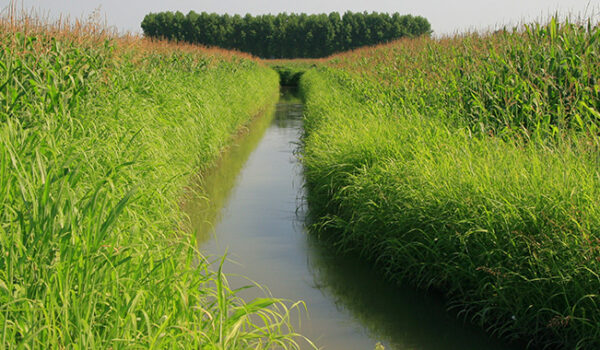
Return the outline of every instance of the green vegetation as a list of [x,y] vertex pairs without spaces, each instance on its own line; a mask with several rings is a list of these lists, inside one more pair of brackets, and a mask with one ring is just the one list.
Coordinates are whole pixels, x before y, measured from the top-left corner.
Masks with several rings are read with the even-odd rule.
[[482,36],[475,34],[440,40],[421,38],[335,56],[302,76],[300,86],[305,98],[306,137],[303,158],[308,185],[310,210],[323,238],[332,241],[339,250],[356,250],[385,270],[390,279],[442,290],[459,313],[504,338],[525,340],[529,345],[584,349],[600,348],[600,175],[599,171],[600,75],[600,28],[594,24],[559,23],[553,19],[548,25],[536,25]]
[[425,18],[417,16],[380,13],[357,13],[347,12],[342,15],[336,12],[314,15],[281,13],[277,15],[246,16],[209,14],[205,12],[198,14],[192,11],[185,15],[180,12],[149,13],[140,25],[147,37],[172,40],[239,50],[264,58],[309,58],[324,57],[333,53],[386,42],[404,37],[411,37],[429,34],[432,28]]
[[210,271],[208,262],[196,251],[193,234],[182,231],[188,221],[178,208],[190,176],[211,166],[236,131],[275,99],[278,91],[277,74],[256,61],[239,55],[136,39],[103,37],[94,28],[78,27],[73,31],[52,27],[36,27],[4,19],[0,24],[0,274],[0,348],[179,348],[210,349],[296,347],[292,331],[288,326],[289,309],[279,299],[266,298],[243,303],[229,287],[221,271]]
[[308,70],[316,67],[316,61],[312,60],[270,60],[272,61],[267,61],[270,68],[274,70],[279,74],[281,86],[293,86],[297,87],[299,84],[301,76]]
[[[341,251],[357,251],[385,270],[390,280],[443,291],[459,314],[508,339],[526,340],[532,346],[589,349],[600,347],[600,137],[600,28],[594,23],[551,22],[482,36],[475,34],[439,40],[423,37],[335,56],[323,61],[270,62],[271,68],[245,55],[165,42],[106,36],[95,26],[64,29],[0,19],[0,326],[1,348],[198,348],[207,349],[299,347],[289,323],[290,305],[272,297],[243,302],[229,286],[221,270],[211,271],[209,261],[196,251],[189,220],[180,210],[193,175],[209,171],[235,134],[275,100],[279,78],[284,85],[299,83],[306,102],[304,161],[312,218],[322,237]],[[149,14],[142,24],[147,36],[244,50],[265,57],[317,57],[361,46],[430,33],[429,23],[424,18],[383,14],[227,16],[189,13]]]

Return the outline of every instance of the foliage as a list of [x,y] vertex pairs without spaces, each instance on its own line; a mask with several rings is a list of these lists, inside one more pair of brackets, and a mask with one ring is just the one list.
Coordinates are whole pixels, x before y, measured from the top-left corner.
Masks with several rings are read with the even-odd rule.
[[431,26],[425,18],[418,16],[378,13],[360,13],[346,12],[341,16],[337,13],[309,15],[305,14],[287,14],[251,16],[209,14],[205,12],[198,14],[192,11],[185,15],[171,12],[151,13],[146,15],[141,25],[146,37],[159,38],[238,50],[265,58],[275,58],[324,57],[336,52],[345,51],[362,46],[388,42],[399,38],[426,35],[431,32]]
[[308,70],[316,67],[317,61],[313,60],[272,60],[268,62],[269,67],[274,70],[279,74],[280,78],[280,85],[285,86],[298,86],[301,76]]
[[272,101],[278,90],[277,75],[266,67],[241,56],[128,38],[116,38],[45,27],[30,27],[10,20],[0,22],[0,238],[0,348],[178,348],[211,349],[297,347],[292,330],[288,326],[289,308],[278,299],[266,298],[244,303],[229,288],[222,272],[209,269],[209,262],[195,250],[193,236],[181,230],[186,220],[178,206],[190,175],[210,166],[227,143],[230,135]]
[[500,336],[528,341],[530,346],[591,349],[600,347],[600,274],[600,182],[598,156],[598,137],[600,53],[600,28],[595,24],[561,23],[554,19],[546,25],[538,24],[482,36],[475,34],[439,40],[420,38],[335,56],[302,76],[300,85],[306,100],[304,162],[309,191],[309,204],[316,225],[322,227],[323,238],[333,241],[339,250],[357,250],[387,271],[389,278],[443,291],[460,314],[473,320]]

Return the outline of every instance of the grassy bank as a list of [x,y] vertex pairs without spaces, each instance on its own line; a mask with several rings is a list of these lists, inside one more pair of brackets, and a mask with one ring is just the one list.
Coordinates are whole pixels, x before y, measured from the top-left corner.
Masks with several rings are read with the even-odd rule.
[[7,348],[246,348],[294,347],[288,327],[286,306],[274,298],[242,303],[228,287],[221,271],[212,271],[195,249],[194,236],[181,230],[187,220],[179,210],[183,190],[192,175],[211,166],[236,130],[276,98],[278,87],[277,74],[249,57],[213,50],[108,36],[95,26],[80,26],[73,29],[27,25],[4,19],[0,36],[0,278],[0,347]]
[[443,291],[459,314],[508,339],[520,339],[533,346],[590,349],[600,346],[600,313],[598,308],[600,284],[600,191],[598,153],[598,131],[600,112],[600,29],[594,24],[557,23],[554,19],[547,25],[532,25],[516,30],[435,40],[426,38],[399,42],[331,57],[318,68],[304,73],[300,83],[306,102],[306,133],[304,156],[310,207],[316,225],[323,227],[322,236],[341,250],[359,250],[365,257],[387,271],[389,279]]

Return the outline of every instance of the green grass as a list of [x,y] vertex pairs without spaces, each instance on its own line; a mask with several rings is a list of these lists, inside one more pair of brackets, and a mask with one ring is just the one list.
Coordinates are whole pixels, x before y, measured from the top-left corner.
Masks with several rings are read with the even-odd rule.
[[388,45],[335,56],[302,76],[300,84],[305,100],[306,135],[303,158],[312,216],[324,239],[331,240],[339,250],[356,250],[385,270],[391,280],[443,291],[458,314],[505,338],[522,340],[532,346],[589,349],[600,347],[600,184],[598,152],[598,120],[600,108],[600,28],[593,23],[582,25],[552,21],[546,25],[533,25],[520,30],[436,40],[430,39],[406,40]]
[[278,87],[277,74],[254,60],[226,53],[131,39],[108,38],[52,29],[38,30],[2,22],[0,53],[0,348],[195,348],[210,349],[296,347],[295,336],[288,323],[290,305],[272,297],[244,302],[229,288],[222,272],[210,270],[208,262],[196,251],[193,234],[182,231],[188,221],[179,208],[185,188],[194,174],[209,168],[229,141],[231,135],[276,98]]
[[265,60],[264,62],[268,64],[269,67],[274,70],[279,74],[281,86],[298,86],[301,76],[308,70],[315,67],[318,60],[306,59],[298,59],[294,60]]

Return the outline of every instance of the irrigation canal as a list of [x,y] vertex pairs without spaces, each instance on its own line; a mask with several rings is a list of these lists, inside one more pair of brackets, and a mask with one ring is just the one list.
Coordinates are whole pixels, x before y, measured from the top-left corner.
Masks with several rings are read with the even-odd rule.
[[[288,90],[284,90],[274,111],[254,121],[247,135],[241,136],[226,154],[212,173],[206,175],[204,186],[209,198],[196,200],[186,204],[185,209],[192,218],[192,224],[198,235],[199,249],[209,256],[221,256],[226,253],[229,260],[224,265],[232,289],[251,284],[244,276],[268,288],[273,296],[294,301],[301,300],[306,303],[308,314],[304,311],[296,331],[308,337],[320,348],[333,350],[342,349],[372,350],[379,341],[387,349],[417,350],[480,349],[510,349],[505,345],[486,335],[480,330],[465,324],[448,312],[439,297],[425,295],[408,287],[404,288],[385,284],[378,273],[351,256],[336,256],[307,233],[304,220],[306,211],[302,169],[296,154],[302,131],[302,103]],[[257,288],[250,288],[240,294],[248,301],[265,293]]]

